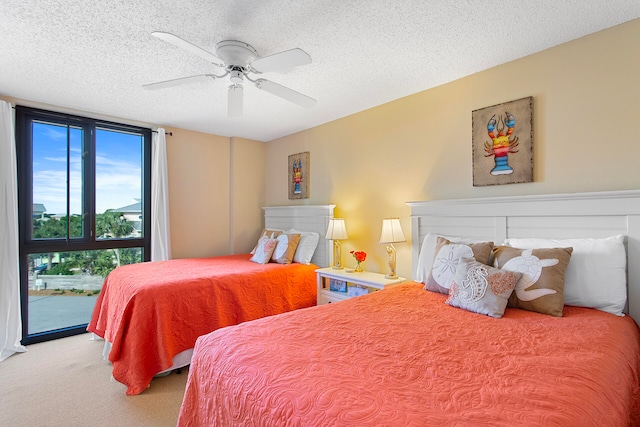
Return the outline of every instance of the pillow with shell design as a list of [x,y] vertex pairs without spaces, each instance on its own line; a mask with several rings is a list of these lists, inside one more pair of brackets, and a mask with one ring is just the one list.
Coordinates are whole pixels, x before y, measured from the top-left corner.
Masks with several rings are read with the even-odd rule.
[[450,289],[450,285],[455,275],[459,261],[463,258],[475,258],[475,260],[484,264],[489,264],[489,261],[493,247],[493,242],[482,242],[466,244],[458,243],[453,243],[447,239],[442,237],[438,237],[435,249],[435,254],[432,265],[430,274],[425,282],[423,289],[444,294],[448,294]]

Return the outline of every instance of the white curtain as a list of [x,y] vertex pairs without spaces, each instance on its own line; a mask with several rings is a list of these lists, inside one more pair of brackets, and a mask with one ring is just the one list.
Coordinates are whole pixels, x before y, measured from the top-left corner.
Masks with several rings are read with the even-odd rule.
[[22,336],[20,301],[19,258],[18,217],[16,151],[12,107],[8,102],[0,100],[0,362],[17,352],[23,352],[27,350],[20,343]]
[[165,129],[160,128],[153,134],[152,145],[152,169],[151,173],[152,177],[151,194],[151,260],[156,261],[167,260],[171,258],[170,247],[169,220],[168,191],[168,178],[166,152],[166,140]]

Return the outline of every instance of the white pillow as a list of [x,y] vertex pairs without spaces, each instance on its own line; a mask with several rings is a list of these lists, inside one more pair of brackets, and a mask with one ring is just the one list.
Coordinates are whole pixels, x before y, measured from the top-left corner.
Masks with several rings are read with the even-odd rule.
[[316,248],[319,242],[320,234],[313,232],[304,232],[292,228],[286,232],[289,234],[300,234],[301,236],[293,258],[293,263],[310,264]]
[[505,240],[504,245],[525,249],[571,247],[573,251],[565,274],[564,303],[570,305],[594,308],[617,315],[622,316],[627,297],[626,278],[626,252],[622,235],[604,238],[565,239],[563,240],[532,238],[522,239],[513,238]]
[[435,255],[435,251],[438,237],[443,237],[453,243],[459,243],[467,245],[473,243],[478,243],[482,240],[463,238],[461,237],[449,236],[433,233],[428,233],[423,240],[420,251],[417,264],[415,281],[425,283],[429,277],[432,269],[432,266]]

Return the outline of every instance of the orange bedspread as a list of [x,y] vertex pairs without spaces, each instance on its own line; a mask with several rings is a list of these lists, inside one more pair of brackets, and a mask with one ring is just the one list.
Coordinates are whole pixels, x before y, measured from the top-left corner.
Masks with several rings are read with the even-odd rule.
[[113,365],[113,377],[127,386],[127,395],[138,394],[146,389],[154,375],[171,367],[173,356],[193,347],[199,336],[223,327],[316,304],[316,286],[315,265],[292,264],[284,265],[273,263],[262,265],[248,261],[251,255],[243,254],[201,259],[185,259],[135,264],[119,267],[107,276],[87,329],[112,343],[109,359]]
[[638,328],[630,317],[619,317],[592,309],[566,307],[562,319],[516,309],[508,309],[501,320],[447,306],[444,302],[446,296],[421,290],[421,284],[409,283],[369,295],[334,304],[311,308],[225,328],[199,338],[192,358],[187,387],[178,422],[178,426],[416,426],[623,426],[631,424],[631,412],[638,399],[638,360],[640,349]]

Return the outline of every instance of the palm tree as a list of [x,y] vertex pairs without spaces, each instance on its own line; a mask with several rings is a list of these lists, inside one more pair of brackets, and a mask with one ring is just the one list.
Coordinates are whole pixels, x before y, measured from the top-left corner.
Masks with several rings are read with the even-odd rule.
[[[42,217],[34,218],[32,224],[32,236],[36,239],[44,239],[74,237],[82,236],[82,217],[79,215],[64,216],[57,218],[49,214],[44,214]],[[52,264],[53,254],[48,252],[47,256],[48,260],[47,265],[47,270],[51,270]]]
[[[121,238],[129,236],[132,232],[134,228],[132,224],[122,215],[118,212],[108,209],[102,214],[96,215],[96,235],[100,238],[106,239]],[[116,257],[116,265],[121,266],[119,249],[115,248],[113,250]]]

